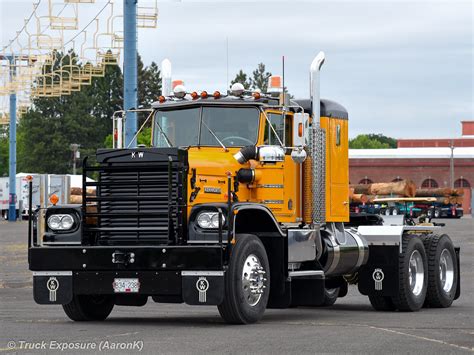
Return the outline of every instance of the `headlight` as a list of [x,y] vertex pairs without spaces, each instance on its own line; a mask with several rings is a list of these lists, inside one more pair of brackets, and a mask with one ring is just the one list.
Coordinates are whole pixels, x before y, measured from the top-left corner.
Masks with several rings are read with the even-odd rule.
[[72,215],[66,214],[54,214],[49,217],[47,222],[48,226],[51,230],[70,230],[74,225],[74,219]]
[[[217,212],[202,212],[198,215],[197,219],[197,223],[201,228],[208,229],[215,229],[219,228],[219,213]],[[225,222],[225,218],[223,214],[222,217],[222,223],[221,225],[223,226]]]

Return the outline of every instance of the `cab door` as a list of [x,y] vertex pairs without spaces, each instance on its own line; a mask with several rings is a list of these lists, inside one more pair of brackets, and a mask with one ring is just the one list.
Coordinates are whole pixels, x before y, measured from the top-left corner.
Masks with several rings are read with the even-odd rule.
[[[265,184],[261,182],[257,183],[258,190],[267,189],[265,196],[274,196],[266,201],[268,206],[273,212],[279,222],[297,222],[300,209],[300,192],[298,183],[300,175],[300,165],[295,163],[291,158],[291,149],[286,149],[285,158],[283,162],[276,163],[272,165],[266,164],[262,170],[262,181],[265,180],[276,182],[272,184]],[[261,145],[276,145],[280,146],[280,141],[287,147],[292,147],[292,125],[293,113],[285,113],[275,110],[269,110],[265,112],[267,118],[263,117],[263,128]],[[273,128],[270,128],[269,121]]]

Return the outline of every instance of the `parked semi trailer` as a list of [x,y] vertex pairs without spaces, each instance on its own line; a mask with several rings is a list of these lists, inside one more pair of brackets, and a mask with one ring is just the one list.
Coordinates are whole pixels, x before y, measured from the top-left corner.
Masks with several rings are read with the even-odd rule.
[[[349,222],[348,113],[339,103],[319,98],[319,71],[326,57],[321,52],[311,64],[311,99],[290,101],[284,93],[277,95],[246,91],[241,84],[234,84],[228,94],[187,92],[183,85],[175,86],[173,96],[163,96],[153,104],[148,119],[153,124],[152,148],[98,149],[96,156],[84,159],[82,205],[53,205],[45,210],[36,212],[29,231],[29,267],[33,272],[35,301],[40,304],[61,304],[68,317],[76,321],[105,320],[115,305],[142,306],[148,301],[217,306],[222,318],[229,323],[251,323],[261,320],[267,307],[278,308],[330,305],[347,294],[348,284],[355,284],[377,310],[419,311],[425,304],[431,307],[448,307],[459,295],[459,248],[455,248],[450,238],[432,226],[383,226],[376,220],[373,225],[344,227]],[[96,196],[86,195],[86,187],[97,187]],[[98,175],[97,182],[86,182],[86,174]]]

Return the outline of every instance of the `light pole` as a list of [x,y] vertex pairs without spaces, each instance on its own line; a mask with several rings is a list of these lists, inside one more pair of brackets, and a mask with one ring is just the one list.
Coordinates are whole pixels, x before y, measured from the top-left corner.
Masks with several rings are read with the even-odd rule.
[[454,189],[454,147],[454,140],[451,140],[450,149],[451,149],[450,162],[450,185],[451,189]]
[[79,149],[80,145],[78,144],[70,144],[70,147],[73,153],[73,175],[76,175],[76,159],[80,158],[80,153],[78,149]]
[[125,147],[136,147],[136,140],[132,141],[137,131],[137,116],[135,112],[126,112],[128,110],[137,108],[137,26],[136,22],[137,10],[137,0],[124,0],[124,62],[123,66],[124,70],[124,104],[123,108],[126,113],[125,128]]

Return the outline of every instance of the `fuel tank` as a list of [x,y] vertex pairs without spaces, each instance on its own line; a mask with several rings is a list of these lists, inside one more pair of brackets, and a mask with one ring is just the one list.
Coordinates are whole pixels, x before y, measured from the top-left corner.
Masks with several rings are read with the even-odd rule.
[[326,276],[336,276],[350,274],[356,271],[367,262],[369,254],[368,244],[364,237],[358,233],[356,229],[344,229],[343,223],[328,223],[324,229],[321,229],[321,235],[323,242],[323,253],[319,261],[323,267]]

